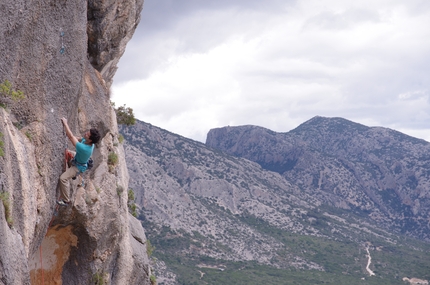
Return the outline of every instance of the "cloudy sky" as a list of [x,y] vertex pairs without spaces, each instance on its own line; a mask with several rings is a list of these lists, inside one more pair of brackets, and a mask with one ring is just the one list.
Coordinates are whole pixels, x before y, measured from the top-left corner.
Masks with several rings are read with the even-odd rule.
[[203,142],[210,128],[250,124],[261,126],[280,132],[286,132],[315,116],[341,117],[370,126],[383,126],[430,141],[430,0],[295,0],[217,0],[145,0],[141,21],[120,62],[112,90],[112,100],[119,106],[124,104],[133,108],[137,118],[175,133]]

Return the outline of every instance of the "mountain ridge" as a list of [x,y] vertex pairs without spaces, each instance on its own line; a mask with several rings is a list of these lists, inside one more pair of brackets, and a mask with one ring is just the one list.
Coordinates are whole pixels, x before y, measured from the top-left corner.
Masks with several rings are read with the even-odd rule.
[[[159,280],[164,284],[205,284],[220,284],[223,275],[233,279],[233,268],[241,268],[251,276],[257,267],[261,270],[281,269],[288,273],[272,273],[293,277],[292,268],[299,270],[302,280],[307,280],[305,276],[317,274],[320,282],[332,278],[343,284],[352,284],[367,274],[366,267],[367,258],[364,254],[368,243],[375,244],[371,249],[373,266],[390,268],[377,272],[385,282],[375,283],[377,279],[366,284],[403,284],[401,280],[389,275],[398,270],[402,275],[430,279],[423,270],[430,262],[421,254],[429,244],[418,241],[408,241],[408,235],[420,238],[418,232],[406,232],[402,234],[400,221],[393,218],[364,191],[341,193],[324,189],[325,177],[307,177],[304,172],[299,181],[280,173],[268,170],[256,162],[192,140],[138,120],[134,127],[120,126],[120,133],[125,137],[124,146],[130,177],[130,186],[136,194],[136,203],[140,209],[140,216],[151,243],[155,245]],[[351,168],[358,172],[361,168],[346,160],[339,160],[318,152],[295,137],[282,138],[275,132],[257,127],[225,127],[223,132],[245,141],[249,133],[254,135],[248,144],[238,145],[237,150],[245,154],[260,151],[271,154],[265,146],[274,146],[285,141],[289,143],[282,148],[287,153],[264,156],[276,161],[282,161],[282,157],[297,157],[297,163],[288,173],[296,171],[299,175],[304,163],[325,163],[329,166],[337,166],[346,178],[353,178]],[[404,258],[409,259],[419,255],[421,260],[415,267],[401,265],[399,250]],[[214,275],[210,268],[226,269],[221,275]],[[228,137],[226,141],[233,147],[237,141]],[[389,211],[393,208],[382,200],[380,204],[386,206]],[[205,277],[200,281],[198,272],[205,272]],[[393,249],[378,252],[375,247]],[[273,284],[279,284],[279,279],[273,278]],[[317,187],[307,189],[313,182]],[[345,274],[335,268],[344,268]],[[337,256],[345,256],[337,262]],[[328,248],[337,248],[333,253]],[[261,146],[261,141],[269,143]],[[242,274],[243,281],[248,277]]]
[[[378,211],[382,211],[385,218],[393,215],[400,219],[401,215],[406,214],[411,222],[426,230],[424,232],[417,229],[416,234],[426,239],[429,239],[429,228],[424,221],[429,208],[429,195],[428,187],[430,179],[427,169],[430,165],[425,158],[430,158],[430,144],[423,140],[417,139],[389,129],[377,127],[367,127],[340,118],[330,119],[315,117],[289,132],[283,133],[268,132],[253,134],[254,128],[242,128],[236,129],[229,127],[230,132],[220,129],[209,130],[206,144],[232,155],[249,159],[260,164],[263,168],[276,171],[281,174],[289,181],[310,193],[321,190],[327,194],[341,199],[346,207],[360,207],[368,210],[370,205],[376,205],[380,208],[372,214],[380,216]],[[359,199],[351,197],[351,192],[343,193],[350,188],[363,196]],[[388,207],[381,201],[391,199],[393,205]],[[408,231],[406,224],[397,228],[402,232]],[[290,163],[287,168],[279,164],[286,161]],[[308,177],[306,182],[294,177]],[[403,209],[403,213],[397,216],[396,211]],[[335,177],[342,173],[342,179]]]

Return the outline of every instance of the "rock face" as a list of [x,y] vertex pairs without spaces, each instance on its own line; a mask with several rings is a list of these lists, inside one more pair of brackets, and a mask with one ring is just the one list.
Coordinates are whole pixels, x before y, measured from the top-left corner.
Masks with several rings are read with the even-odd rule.
[[88,17],[87,27],[88,39],[88,53],[89,59],[94,68],[100,72],[107,83],[107,87],[111,87],[112,79],[117,69],[116,65],[124,52],[127,43],[130,39],[140,20],[140,14],[143,4],[143,0],[126,1],[122,0],[88,0],[88,9],[87,13]]
[[[146,238],[143,230],[127,210],[128,173],[126,168],[122,146],[118,142],[118,132],[115,114],[110,104],[109,87],[119,59],[138,22],[142,1],[28,1],[4,0],[0,5],[0,84],[10,81],[14,90],[22,90],[25,96],[23,100],[15,102],[1,95],[0,103],[7,104],[6,109],[0,107],[0,177],[2,201],[0,205],[0,284],[89,284],[97,281],[107,284],[149,284],[150,273],[146,251]],[[58,178],[62,172],[64,147],[73,148],[66,139],[60,119],[66,117],[74,134],[79,135],[91,127],[97,127],[101,133],[102,139],[95,149],[93,156],[95,163],[93,169],[86,174],[84,187],[79,187],[79,178],[71,185],[72,206],[58,211],[58,215],[53,217],[57,195]],[[117,155],[119,162],[115,165],[108,165],[108,155]]]
[[372,128],[351,122],[341,118],[331,118],[315,117],[287,133],[278,133],[262,128],[253,126],[229,127],[211,130],[208,134],[206,144],[211,147],[219,149],[234,156],[243,157],[256,162],[266,169],[278,172],[288,181],[303,191],[316,197],[324,203],[362,213],[384,226],[409,235],[426,240],[430,240],[430,228],[428,224],[430,205],[430,144],[426,141],[414,138],[389,129],[376,127]]

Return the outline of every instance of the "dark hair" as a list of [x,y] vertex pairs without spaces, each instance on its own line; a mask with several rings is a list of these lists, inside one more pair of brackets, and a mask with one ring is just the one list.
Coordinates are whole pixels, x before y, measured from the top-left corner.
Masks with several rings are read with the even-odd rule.
[[89,138],[93,144],[97,144],[98,143],[100,139],[100,135],[97,129],[93,128],[90,129],[90,134]]

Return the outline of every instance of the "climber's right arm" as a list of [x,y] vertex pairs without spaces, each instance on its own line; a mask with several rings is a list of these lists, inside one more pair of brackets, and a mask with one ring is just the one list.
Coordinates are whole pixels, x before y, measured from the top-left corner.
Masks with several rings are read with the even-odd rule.
[[76,146],[76,144],[78,141],[78,139],[74,136],[69,127],[67,123],[67,118],[66,120],[63,116],[63,118],[61,118],[61,120],[65,128],[66,134],[70,141],[72,142],[73,146]]

